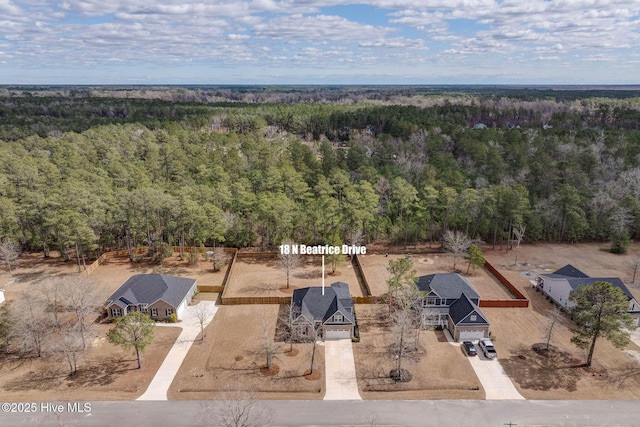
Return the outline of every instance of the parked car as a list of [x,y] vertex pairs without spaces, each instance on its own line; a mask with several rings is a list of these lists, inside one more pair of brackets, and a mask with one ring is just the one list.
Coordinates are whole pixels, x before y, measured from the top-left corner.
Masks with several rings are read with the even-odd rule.
[[477,355],[477,351],[475,345],[470,341],[463,341],[462,345],[466,354],[469,356],[475,356]]
[[478,344],[483,353],[485,357],[489,359],[493,359],[497,357],[497,353],[493,344],[491,340],[486,338],[482,338],[484,339],[480,339]]

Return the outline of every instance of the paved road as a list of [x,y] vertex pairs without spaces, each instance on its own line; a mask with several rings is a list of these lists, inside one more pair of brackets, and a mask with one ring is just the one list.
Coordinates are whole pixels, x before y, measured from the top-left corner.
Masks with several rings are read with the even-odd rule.
[[[485,400],[498,400],[502,399],[511,400],[525,399],[517,390],[497,359],[491,360],[485,358],[475,340],[476,348],[478,351],[478,355],[474,357],[467,357],[485,391]],[[459,348],[461,344],[454,341],[449,333],[446,329],[444,332],[449,343]]]
[[[189,306],[182,314],[182,321],[177,324],[169,324],[166,326],[175,326],[182,327],[182,331],[157,372],[144,394],[136,400],[167,400],[167,392],[171,384],[190,348],[192,344],[199,334],[201,330],[200,323],[195,311],[195,306]],[[208,316],[204,324],[205,328],[217,313],[217,308],[214,302],[210,301],[201,301],[197,306],[203,307]]]
[[339,340],[327,340],[324,342],[325,350],[325,367],[326,389],[324,400],[361,400],[358,389],[352,343],[350,339],[341,339]]
[[[317,401],[265,401],[258,403],[273,410],[272,421],[266,425],[287,427],[318,426],[355,426],[460,427],[472,426],[489,427],[515,426],[592,427],[635,427],[640,426],[638,401],[507,401],[503,400],[489,401],[474,400],[458,401]],[[101,427],[114,424],[119,427],[158,426],[194,427],[202,425],[204,403],[200,401],[177,401],[155,402],[129,401],[125,402],[91,402],[91,413],[70,414],[66,411],[58,417],[52,413],[22,414],[0,412],[0,425],[4,427],[45,426],[58,426]],[[222,406],[218,402],[211,402],[215,411]]]

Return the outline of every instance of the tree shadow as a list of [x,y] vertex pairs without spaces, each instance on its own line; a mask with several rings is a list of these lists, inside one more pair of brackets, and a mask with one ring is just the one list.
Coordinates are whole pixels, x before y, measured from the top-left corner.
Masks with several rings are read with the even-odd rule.
[[578,381],[583,378],[586,373],[584,369],[584,363],[571,353],[550,345],[548,351],[545,344],[537,343],[531,347],[521,346],[512,351],[510,357],[502,357],[500,361],[506,373],[524,389],[546,391],[552,389],[561,389],[569,391],[576,391]]

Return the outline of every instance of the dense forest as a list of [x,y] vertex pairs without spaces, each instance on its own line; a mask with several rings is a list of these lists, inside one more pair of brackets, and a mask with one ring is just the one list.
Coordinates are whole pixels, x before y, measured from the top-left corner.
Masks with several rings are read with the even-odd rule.
[[407,87],[32,87],[4,87],[0,89],[0,236],[16,240],[25,251],[58,251],[68,258],[76,254],[90,258],[105,250],[147,245],[153,253],[167,245],[276,247],[285,237],[309,244],[322,243],[388,241],[401,244],[439,240],[446,229],[457,230],[493,246],[513,239],[513,228],[526,225],[525,241],[612,241],[615,250],[623,250],[630,240],[640,238],[640,94],[637,90]]

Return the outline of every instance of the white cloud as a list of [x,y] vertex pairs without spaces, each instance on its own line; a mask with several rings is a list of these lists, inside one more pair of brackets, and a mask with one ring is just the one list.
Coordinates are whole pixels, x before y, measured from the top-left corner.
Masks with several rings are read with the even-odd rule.
[[[416,69],[428,76],[450,73],[457,76],[484,75],[486,69],[499,69],[517,79],[534,72],[541,76],[566,75],[565,62],[578,70],[582,65],[585,77],[601,71],[607,79],[610,75],[594,65],[615,63],[627,69],[625,76],[640,75],[637,48],[640,44],[640,0],[240,0],[199,0],[187,2],[180,0],[61,0],[50,2],[39,0],[0,0],[0,47],[9,70],[45,69],[42,65],[82,68],[88,64],[97,69],[104,63],[120,64],[122,69],[147,65],[150,70],[183,65],[222,68],[255,64],[261,71],[274,70],[310,70],[331,67],[337,74],[379,69],[403,75],[405,69]],[[340,14],[353,4],[366,13]],[[497,74],[486,71],[487,76]]]

